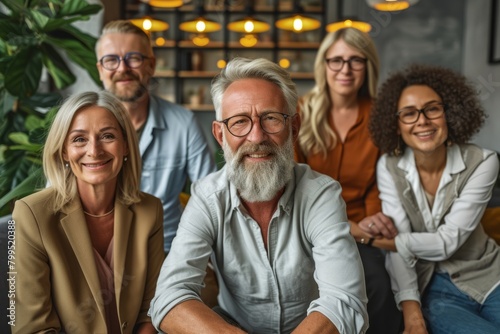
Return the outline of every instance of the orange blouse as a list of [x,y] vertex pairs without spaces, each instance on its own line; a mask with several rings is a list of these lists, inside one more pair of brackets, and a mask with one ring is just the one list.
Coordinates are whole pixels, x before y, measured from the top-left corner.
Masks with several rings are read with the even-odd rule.
[[[381,205],[378,189],[376,185],[376,163],[381,153],[371,140],[368,128],[371,100],[360,100],[358,117],[355,123],[348,132],[344,143],[338,141],[336,146],[328,152],[325,160],[321,152],[307,155],[302,152],[297,141],[295,147],[295,155],[297,162],[306,163],[314,170],[327,175],[340,182],[342,189],[342,195],[346,204],[348,219],[357,223],[364,218],[381,211]],[[336,131],[333,125],[333,120],[330,116],[330,126]]]

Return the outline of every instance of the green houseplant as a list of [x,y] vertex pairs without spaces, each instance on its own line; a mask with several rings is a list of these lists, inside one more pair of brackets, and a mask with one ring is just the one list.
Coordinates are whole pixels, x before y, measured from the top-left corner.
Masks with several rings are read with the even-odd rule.
[[[2,0],[4,12],[0,12],[0,188],[0,216],[10,213],[12,200],[29,194],[45,184],[41,166],[41,149],[51,117],[57,112],[57,106],[63,97],[56,91],[66,88],[75,82],[76,78],[69,68],[64,56],[87,71],[95,82],[100,84],[96,66],[96,59],[94,50],[96,39],[73,26],[72,23],[83,20],[88,20],[90,16],[100,11],[102,6],[89,4],[84,0]],[[38,87],[43,71],[49,75],[51,87],[43,93]]]

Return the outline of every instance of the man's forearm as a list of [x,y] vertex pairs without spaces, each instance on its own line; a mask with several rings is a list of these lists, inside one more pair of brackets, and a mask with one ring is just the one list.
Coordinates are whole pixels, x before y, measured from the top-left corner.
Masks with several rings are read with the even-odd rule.
[[225,320],[203,303],[197,300],[188,300],[177,305],[171,310],[167,314],[160,324],[160,327],[163,332],[171,334],[183,334],[194,333],[192,334],[204,333],[208,334],[231,333],[239,334],[245,332],[240,329],[229,324]]
[[338,334],[339,332],[335,325],[325,316],[319,312],[313,312],[307,316],[292,333],[295,334],[304,334],[308,333],[313,334]]

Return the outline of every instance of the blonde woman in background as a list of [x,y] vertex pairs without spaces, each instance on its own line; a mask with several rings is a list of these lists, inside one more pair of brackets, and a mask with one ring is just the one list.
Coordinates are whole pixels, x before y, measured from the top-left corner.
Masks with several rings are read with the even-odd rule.
[[309,164],[314,170],[330,176],[340,182],[351,228],[351,233],[356,240],[363,263],[368,297],[368,310],[370,327],[367,333],[381,333],[385,334],[398,333],[402,325],[402,317],[395,304],[390,284],[390,280],[384,266],[384,255],[381,250],[388,240],[396,236],[397,232],[390,218],[382,214],[379,193],[376,183],[376,163],[381,153],[371,140],[368,127],[370,109],[376,93],[379,70],[379,60],[375,46],[369,35],[353,28],[346,28],[328,34],[322,41],[315,60],[315,87],[302,98],[299,108],[302,119],[302,126],[296,146],[296,161]]

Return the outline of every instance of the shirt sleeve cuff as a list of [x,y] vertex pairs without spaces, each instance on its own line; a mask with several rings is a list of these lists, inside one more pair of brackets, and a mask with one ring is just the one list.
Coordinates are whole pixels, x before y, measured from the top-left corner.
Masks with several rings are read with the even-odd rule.
[[413,268],[417,262],[418,258],[414,256],[414,254],[408,249],[407,245],[409,242],[409,233],[399,233],[395,238],[395,240],[397,251],[403,259],[409,266]]

